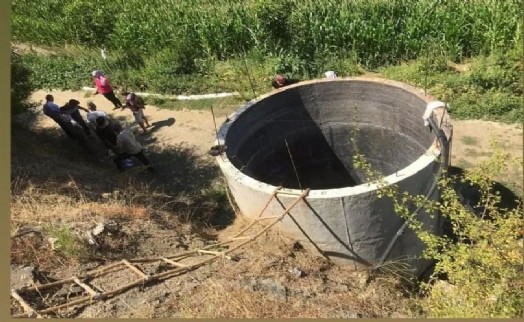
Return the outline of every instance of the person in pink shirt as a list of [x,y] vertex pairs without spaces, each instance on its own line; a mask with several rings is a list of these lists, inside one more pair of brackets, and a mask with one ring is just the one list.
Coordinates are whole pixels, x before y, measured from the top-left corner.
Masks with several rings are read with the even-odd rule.
[[114,109],[123,108],[121,101],[117,98],[113,90],[113,88],[108,78],[104,75],[102,71],[96,70],[92,72],[93,81],[96,87],[95,95],[99,93],[101,94],[114,104]]

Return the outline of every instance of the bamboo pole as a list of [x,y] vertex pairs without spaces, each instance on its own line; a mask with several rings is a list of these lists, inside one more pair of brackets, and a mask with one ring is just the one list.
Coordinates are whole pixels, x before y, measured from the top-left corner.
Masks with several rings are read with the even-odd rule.
[[97,296],[99,293],[92,289],[91,287],[84,283],[80,281],[77,277],[73,277],[74,282],[80,286],[85,290],[92,296]]
[[123,261],[122,259],[122,263],[125,265],[134,272],[138,275],[142,277],[142,278],[146,280],[149,279],[149,275],[146,274],[140,270],[140,269],[133,265],[128,261],[124,259]]
[[308,188],[288,207],[285,210],[281,215],[270,224],[268,225],[258,233],[253,236],[253,239],[251,239],[241,243],[234,247],[230,249],[225,251],[224,253],[228,254],[228,253],[232,252],[246,244],[257,238],[277,223],[287,214],[302,200],[309,194],[310,189]]
[[187,267],[187,265],[176,262],[171,260],[167,258],[162,258],[162,260],[174,266],[183,267]]
[[[260,218],[269,205],[272,200],[276,195],[277,191],[281,189],[283,187],[279,186],[273,192],[270,197],[267,201],[263,208],[260,212],[256,218],[256,219]],[[233,238],[235,237],[239,237],[240,236],[248,230],[258,222],[257,220],[256,220],[251,223],[245,228],[235,235]]]
[[[269,224],[253,236],[244,236],[238,239],[243,232],[225,242],[207,246],[202,249],[186,252],[183,256],[188,256],[200,253],[209,254],[215,256],[190,265],[186,265],[175,262],[165,257],[153,258],[156,260],[161,260],[180,267],[164,272],[149,276],[125,259],[119,262],[105,266],[85,274],[87,276],[95,276],[99,273],[123,264],[145,279],[136,280],[114,290],[102,293],[98,293],[75,277],[51,283],[38,287],[37,289],[49,288],[49,287],[73,282],[81,286],[92,295],[81,298],[36,312],[12,289],[12,294],[29,313],[17,314],[16,317],[22,317],[33,312],[39,316],[60,310],[66,308],[71,308],[89,301],[98,301],[115,296],[133,287],[154,281],[166,279],[175,275],[184,273],[202,266],[236,250],[259,237],[282,219],[286,215],[302,200],[309,194],[310,189],[306,189],[289,207],[285,208],[283,213],[279,216],[273,217],[274,221]],[[209,251],[206,250],[222,244],[230,243],[241,238],[246,240],[227,250],[221,252]],[[275,196],[275,192],[259,215],[259,218],[271,200]]]
[[43,317],[27,303],[14,289],[11,289],[11,296],[17,300],[23,308],[25,310],[25,314],[24,312],[23,315],[27,315],[27,317],[32,317],[36,315],[37,318],[41,318]]

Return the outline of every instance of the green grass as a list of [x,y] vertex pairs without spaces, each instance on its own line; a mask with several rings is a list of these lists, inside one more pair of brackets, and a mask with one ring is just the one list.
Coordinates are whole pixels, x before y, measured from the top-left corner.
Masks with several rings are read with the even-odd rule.
[[67,226],[59,226],[47,225],[44,229],[47,235],[51,237],[56,239],[54,246],[57,251],[62,255],[67,258],[81,259],[85,257],[87,249],[86,249],[84,244],[80,241],[79,237],[74,234],[71,229]]
[[377,69],[385,77],[405,82],[424,89],[431,95],[450,104],[450,112],[454,119],[482,119],[506,122],[514,122],[519,123],[523,121],[522,104],[522,96],[523,90],[522,79],[523,71],[521,58],[522,54],[522,49],[517,49],[486,56],[479,56],[466,60],[470,70],[460,71],[453,68],[449,57],[444,54],[418,60],[395,66],[388,66]]
[[[365,70],[378,71],[386,77],[406,82],[425,89],[429,94],[450,103],[451,116],[460,119],[485,119],[507,122],[522,122],[522,25],[520,1],[473,0],[468,2],[457,0],[385,0],[363,1],[322,0],[318,1],[280,0],[219,1],[189,0],[153,0],[146,3],[135,0],[96,2],[85,0],[50,0],[36,5],[28,0],[14,0],[12,18],[13,40],[43,45],[55,53],[43,55],[32,53],[22,56],[21,61],[32,70],[31,81],[38,88],[76,89],[91,85],[90,71],[101,68],[110,76],[118,90],[141,91],[165,94],[197,94],[219,92],[239,92],[245,101],[271,90],[270,82],[275,73],[284,73],[293,78],[306,79],[321,77],[326,70],[334,70],[341,76],[359,75]],[[472,68],[464,72],[454,69],[451,63],[467,63]],[[101,59],[100,48],[108,48],[108,60]],[[59,20],[48,20],[48,16],[60,16]]]

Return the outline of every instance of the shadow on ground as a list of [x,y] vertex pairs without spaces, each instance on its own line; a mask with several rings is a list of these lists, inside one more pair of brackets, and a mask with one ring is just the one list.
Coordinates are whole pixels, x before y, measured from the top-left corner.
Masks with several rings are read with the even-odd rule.
[[[219,169],[212,158],[207,155],[199,155],[192,146],[181,145],[162,147],[154,144],[156,140],[148,136],[136,136],[146,146],[146,155],[156,170],[154,174],[138,169],[119,174],[107,151],[97,137],[85,140],[85,144],[81,144],[67,137],[58,127],[30,130],[13,122],[12,131],[12,168],[11,177],[12,183],[16,181],[24,182],[23,178],[30,179],[31,183],[38,186],[48,185],[51,181],[55,187],[66,186],[72,179],[80,191],[84,193],[88,201],[102,201],[102,192],[126,189],[131,185],[147,185],[153,199],[156,192],[161,192],[164,196],[161,201],[164,209],[169,211],[180,220],[189,222],[197,228],[206,227],[221,229],[232,223],[234,218],[234,212],[228,203],[226,192]],[[174,118],[159,122],[154,126],[171,126],[174,122]],[[135,199],[147,206],[153,203],[146,197]],[[138,160],[134,160],[137,166],[141,165]],[[158,217],[152,216],[153,220]]]
[[150,134],[151,133],[158,131],[160,128],[165,127],[169,127],[174,125],[176,121],[174,117],[173,119],[172,117],[167,119],[166,120],[154,122],[149,125],[153,126],[148,130]]
[[[458,180],[454,181],[456,191],[458,192],[464,197],[466,204],[474,208],[477,215],[485,210],[481,207],[476,207],[480,200],[481,194],[479,187],[471,185],[467,183],[462,183]],[[507,209],[511,210],[516,208],[522,200],[521,201],[521,196],[518,196],[511,190],[503,184],[499,182],[494,182],[492,187],[493,189],[493,193],[500,193],[501,199],[499,206],[499,208]],[[450,167],[448,171],[449,175],[454,176],[462,177],[465,171],[463,168],[455,167]]]

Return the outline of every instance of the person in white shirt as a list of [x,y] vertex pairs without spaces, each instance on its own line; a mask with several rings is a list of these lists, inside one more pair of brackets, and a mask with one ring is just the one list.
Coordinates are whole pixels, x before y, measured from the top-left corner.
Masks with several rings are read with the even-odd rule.
[[104,119],[105,125],[105,126],[110,125],[111,121],[107,113],[103,111],[99,111],[96,106],[93,102],[89,101],[87,104],[88,108],[87,117],[88,122],[91,126],[96,127],[97,122],[97,118],[101,117]]
[[120,153],[115,157],[114,161],[119,171],[121,172],[125,171],[123,160],[130,158],[131,156],[135,157],[147,166],[148,171],[155,172],[149,161],[146,157],[144,153],[142,145],[137,141],[131,129],[130,128],[122,129],[121,125],[117,123],[112,127],[117,134],[117,148],[119,149]]

